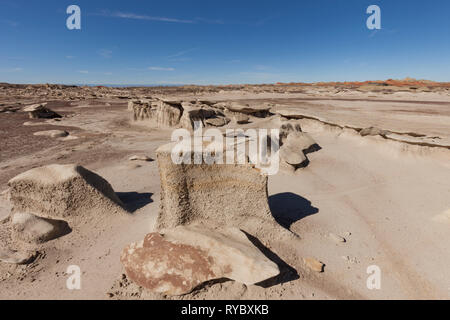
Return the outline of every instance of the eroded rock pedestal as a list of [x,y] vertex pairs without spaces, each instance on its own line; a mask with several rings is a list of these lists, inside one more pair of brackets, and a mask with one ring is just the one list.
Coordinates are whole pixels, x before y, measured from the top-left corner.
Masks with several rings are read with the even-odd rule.
[[[170,155],[176,143],[170,143],[157,148],[157,155],[161,184],[161,199],[160,210],[157,221],[157,229],[169,228],[196,222],[216,226],[232,226],[239,227],[256,236],[261,236],[265,237],[272,233],[282,234],[287,231],[277,224],[272,216],[268,203],[267,176],[253,165],[248,163],[242,164],[208,164],[203,162],[199,164],[174,163]],[[192,151],[190,155],[192,160],[194,156]]]

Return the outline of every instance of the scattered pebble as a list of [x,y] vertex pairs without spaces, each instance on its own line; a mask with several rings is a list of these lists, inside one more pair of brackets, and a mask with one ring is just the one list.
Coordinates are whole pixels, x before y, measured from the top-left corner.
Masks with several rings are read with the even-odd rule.
[[346,239],[345,238],[340,236],[333,233],[329,233],[329,238],[336,242],[341,243],[345,243],[346,241]]
[[316,259],[312,257],[307,257],[309,258],[304,258],[304,261],[307,267],[316,272],[324,272],[324,270],[325,264]]

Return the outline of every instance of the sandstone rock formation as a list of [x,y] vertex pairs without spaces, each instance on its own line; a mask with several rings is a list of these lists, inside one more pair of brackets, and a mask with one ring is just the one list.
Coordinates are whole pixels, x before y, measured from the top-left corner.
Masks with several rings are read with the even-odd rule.
[[12,237],[15,241],[19,241],[34,244],[39,244],[59,237],[71,231],[68,225],[65,221],[41,218],[32,214],[28,213],[17,212],[12,215],[11,221],[12,233]]
[[314,151],[317,144],[307,133],[296,131],[292,131],[286,136],[280,149],[280,158],[281,162],[290,165],[295,169],[305,166],[309,162],[305,154],[309,152]]
[[376,127],[368,127],[370,128],[365,128],[363,129],[359,132],[361,136],[374,136],[379,135],[384,137],[390,133],[388,130],[383,130]]
[[26,264],[30,262],[34,259],[34,253],[30,252],[22,251],[17,251],[6,248],[0,248],[0,262],[8,263],[13,264]]
[[86,223],[94,212],[108,214],[113,214],[119,212],[124,212],[123,205],[108,182],[97,174],[88,170],[81,166],[73,164],[67,165],[58,165],[54,164],[29,170],[15,177],[8,182],[10,189],[10,199],[13,206],[12,212],[21,212],[32,213],[43,218],[58,219],[74,219],[81,215]]
[[236,228],[228,228],[217,230],[211,230],[196,226],[180,226],[173,229],[165,230],[160,233],[149,233],[142,242],[131,244],[124,249],[121,256],[121,260],[130,279],[139,285],[152,291],[172,295],[180,295],[188,293],[206,281],[224,278],[232,279],[247,285],[258,283],[264,280],[277,276],[280,272],[277,265],[264,256],[248,239],[244,233]]
[[229,110],[229,111],[236,112],[263,118],[269,116],[270,112],[271,106],[266,104],[253,104],[237,102],[233,102],[225,104],[225,108]]
[[33,135],[38,136],[45,136],[53,138],[59,138],[68,136],[70,134],[66,131],[62,130],[48,130],[44,131],[40,131],[33,133]]
[[[172,161],[171,152],[176,143],[169,143],[158,148],[156,152],[161,182],[161,196],[160,211],[157,221],[157,229],[173,227],[196,222],[222,226],[236,226],[241,227],[257,236],[263,230],[269,229],[268,233],[284,233],[278,229],[283,229],[276,223],[271,214],[268,203],[267,186],[267,176],[261,174],[260,170],[250,163],[240,164],[209,164],[202,162],[201,164],[187,163],[176,164]],[[194,152],[191,152],[188,157],[194,158]]]
[[[154,98],[153,99],[133,100],[128,103],[128,110],[133,111],[133,116],[134,120],[151,120],[156,126],[165,127],[180,127],[192,130],[196,121],[201,122],[204,127],[212,126],[219,127],[227,125],[231,120],[225,114],[225,108],[221,105],[203,101],[173,101]],[[247,120],[240,118],[239,122]],[[247,116],[241,116],[247,119]]]
[[23,109],[24,112],[28,112],[30,118],[34,119],[35,118],[44,118],[48,119],[55,118],[61,118],[62,116],[53,111],[46,107],[47,103],[41,103],[39,104],[35,104],[28,106]]

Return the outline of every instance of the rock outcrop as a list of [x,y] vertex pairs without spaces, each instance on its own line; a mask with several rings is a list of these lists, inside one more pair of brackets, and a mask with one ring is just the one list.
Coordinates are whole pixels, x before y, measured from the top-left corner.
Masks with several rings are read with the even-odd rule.
[[47,103],[42,103],[38,104],[35,104],[28,106],[23,109],[24,112],[28,112],[29,116],[31,119],[40,118],[52,119],[53,118],[61,118],[62,116],[53,111],[46,107]]
[[87,222],[92,218],[91,214],[98,213],[111,214],[124,212],[123,205],[108,182],[97,174],[88,170],[81,166],[73,164],[67,165],[58,165],[54,164],[29,170],[15,177],[8,182],[11,203],[13,204],[13,213],[18,212],[32,213],[42,218],[57,219],[74,219],[80,216],[83,218],[83,222]]
[[297,131],[292,131],[283,139],[283,143],[280,149],[280,162],[291,166],[294,170],[307,165],[309,160],[306,155],[309,151],[310,152],[317,150],[318,146],[316,142],[306,133]]
[[150,100],[133,100],[129,102],[128,109],[133,112],[135,121],[140,120],[148,120],[152,121],[154,125],[161,127],[180,127],[193,130],[195,121],[201,122],[204,127],[211,126],[223,126],[229,123],[231,121],[223,115],[220,109],[216,109],[211,107],[207,104],[195,101],[177,101],[163,100],[155,98]]
[[33,135],[38,136],[44,136],[52,138],[60,138],[68,136],[69,134],[67,131],[63,130],[48,130],[44,131],[40,131],[33,133]]
[[211,230],[196,226],[180,226],[173,229],[165,230],[160,233],[149,233],[142,242],[131,244],[124,249],[121,256],[121,261],[129,278],[139,285],[152,291],[172,295],[180,295],[188,293],[203,283],[215,279],[228,278],[249,285],[261,282],[267,279],[277,276],[280,272],[278,266],[267,258],[251,243],[243,232],[236,228],[227,228],[219,230]]
[[12,215],[11,221],[12,233],[12,238],[17,241],[33,244],[39,244],[57,238],[70,232],[70,229],[66,221],[41,218],[35,215],[28,213],[17,212]]

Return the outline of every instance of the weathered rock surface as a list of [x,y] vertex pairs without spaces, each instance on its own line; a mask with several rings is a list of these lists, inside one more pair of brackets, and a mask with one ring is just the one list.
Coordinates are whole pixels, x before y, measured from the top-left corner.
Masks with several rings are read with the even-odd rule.
[[31,262],[34,258],[34,253],[28,252],[23,251],[25,252],[16,251],[6,248],[0,248],[0,262],[14,264],[26,264]]
[[292,166],[296,169],[303,166],[307,164],[308,160],[305,153],[313,150],[311,149],[318,144],[306,133],[298,131],[294,129],[294,130],[287,134],[280,149],[280,160]]
[[28,213],[17,212],[12,215],[11,221],[12,233],[13,239],[28,243],[42,243],[57,238],[70,232],[70,229],[68,225],[65,221],[41,218],[32,214]]
[[62,116],[53,111],[46,107],[47,103],[41,103],[39,104],[35,104],[28,106],[23,109],[24,112],[28,112],[30,118],[44,118],[48,119],[55,118],[61,118]]
[[304,258],[304,260],[307,267],[313,271],[318,272],[323,272],[324,270],[325,265],[321,262],[315,258],[311,257]]
[[368,127],[370,128],[365,128],[363,129],[359,132],[361,136],[377,136],[375,135],[385,136],[391,132],[387,130],[383,130],[376,127]]
[[230,102],[225,105],[225,106],[229,111],[241,113],[248,115],[251,115],[257,117],[266,117],[270,115],[270,111],[271,107],[269,105],[265,104],[251,104],[239,102]]
[[30,212],[41,217],[46,218],[70,219],[80,216],[88,222],[93,212],[111,214],[118,212],[124,212],[123,205],[108,182],[97,174],[88,170],[81,166],[73,164],[65,165],[58,165],[54,164],[29,170],[15,177],[8,182],[10,189],[10,199],[13,205],[13,212]]
[[62,130],[48,130],[44,131],[40,131],[33,133],[33,135],[38,136],[45,136],[53,138],[59,138],[68,136],[70,134],[66,131]]
[[196,102],[186,101],[174,101],[155,99],[148,100],[133,100],[129,102],[128,109],[134,112],[134,120],[143,120],[148,119],[154,122],[155,125],[165,127],[182,127],[188,129],[194,129],[194,122],[199,121],[205,127],[209,125],[212,126],[222,126],[227,124],[230,120],[226,118],[219,108],[213,108],[208,104],[195,101]]
[[180,295],[188,293],[206,281],[223,278],[231,279],[249,285],[257,283],[276,276],[280,272],[277,265],[264,256],[248,239],[244,233],[236,228],[230,228],[219,231],[215,230],[210,230],[196,226],[180,226],[173,229],[165,230],[161,233],[149,233],[144,240],[138,243],[133,243],[124,249],[121,256],[121,260],[130,279],[139,285],[152,291],[172,295]]
[[[156,149],[161,183],[161,195],[160,210],[157,221],[157,229],[173,227],[197,222],[223,226],[232,226],[241,227],[259,237],[259,233],[263,230],[269,233],[281,235],[285,230],[277,224],[271,214],[268,203],[267,186],[267,176],[262,174],[254,165],[248,163],[242,164],[208,164],[204,162],[197,164],[193,162],[177,164],[172,161],[171,153],[176,143],[170,143]],[[195,153],[191,152],[186,155],[192,159]]]
[[145,155],[134,155],[128,158],[130,159],[128,160],[133,161],[147,161],[145,162],[153,161],[153,159]]

